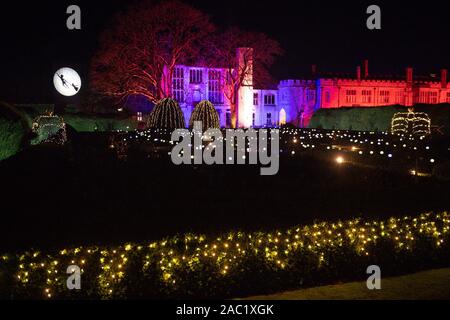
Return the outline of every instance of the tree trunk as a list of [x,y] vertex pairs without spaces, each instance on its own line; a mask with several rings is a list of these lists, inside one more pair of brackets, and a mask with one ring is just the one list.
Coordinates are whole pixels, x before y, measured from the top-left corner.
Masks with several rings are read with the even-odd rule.
[[237,128],[238,125],[237,120],[237,107],[236,103],[231,102],[230,106],[231,116],[231,128]]

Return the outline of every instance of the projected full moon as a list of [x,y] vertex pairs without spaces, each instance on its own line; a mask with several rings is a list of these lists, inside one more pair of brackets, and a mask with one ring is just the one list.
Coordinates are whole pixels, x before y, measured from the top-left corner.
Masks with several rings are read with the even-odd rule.
[[55,74],[53,78],[53,82],[56,89],[59,93],[65,96],[73,96],[78,93],[81,87],[81,79],[76,71],[67,67],[65,67],[58,70]]

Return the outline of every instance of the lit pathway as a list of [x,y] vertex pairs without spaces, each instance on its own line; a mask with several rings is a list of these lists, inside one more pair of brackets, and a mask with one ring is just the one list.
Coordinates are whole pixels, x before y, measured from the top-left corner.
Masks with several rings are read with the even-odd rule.
[[300,300],[311,299],[315,300],[328,299],[343,299],[347,300],[360,299],[384,299],[388,300],[403,299],[443,299],[450,300],[450,268],[445,269],[440,269],[421,272],[409,275],[382,279],[381,284],[382,290],[368,290],[365,282],[354,282],[337,285],[324,286],[293,291],[270,295],[249,297],[245,299],[258,300],[264,299],[277,300]]

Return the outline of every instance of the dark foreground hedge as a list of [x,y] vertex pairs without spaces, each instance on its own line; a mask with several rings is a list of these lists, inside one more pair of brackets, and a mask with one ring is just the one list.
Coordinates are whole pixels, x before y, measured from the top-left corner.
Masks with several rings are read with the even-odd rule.
[[[256,232],[252,233],[232,232],[211,238],[200,235],[188,234],[147,244],[127,244],[115,247],[80,247],[51,252],[32,251],[14,255],[5,255],[0,258],[0,289],[3,298],[142,298],[219,298],[244,296],[350,280],[366,279],[366,268],[371,264],[379,265],[383,276],[411,272],[426,268],[444,266],[450,261],[449,238],[450,217],[448,213],[427,213],[414,217],[407,216],[380,221],[365,221],[357,219],[340,222],[325,222],[268,233]],[[81,290],[70,291],[66,288],[67,266],[76,264],[82,269]]]

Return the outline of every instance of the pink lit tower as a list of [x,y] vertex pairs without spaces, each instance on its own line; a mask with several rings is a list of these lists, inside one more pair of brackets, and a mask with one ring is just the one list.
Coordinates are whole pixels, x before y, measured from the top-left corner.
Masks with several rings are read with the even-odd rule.
[[237,58],[237,72],[239,72],[239,77],[243,77],[242,84],[237,91],[237,96],[236,101],[237,126],[241,128],[248,128],[252,126],[253,90],[253,48],[237,48],[236,52]]

